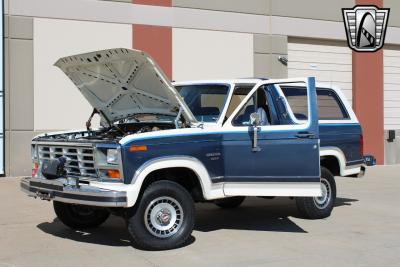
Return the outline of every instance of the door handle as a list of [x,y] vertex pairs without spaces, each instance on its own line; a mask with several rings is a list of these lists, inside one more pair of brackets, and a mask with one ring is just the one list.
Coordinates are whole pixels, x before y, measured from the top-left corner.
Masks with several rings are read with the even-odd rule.
[[295,135],[297,138],[311,138],[315,136],[313,133],[305,132],[300,132]]

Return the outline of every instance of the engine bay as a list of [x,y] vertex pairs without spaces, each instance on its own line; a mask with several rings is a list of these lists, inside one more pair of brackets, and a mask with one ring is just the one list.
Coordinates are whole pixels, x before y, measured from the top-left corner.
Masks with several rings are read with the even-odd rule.
[[170,122],[134,122],[130,123],[126,123],[114,125],[110,127],[103,127],[99,129],[94,130],[78,131],[55,134],[45,134],[38,137],[33,140],[35,141],[47,141],[86,142],[90,140],[92,142],[117,142],[124,137],[128,135],[149,132],[159,131],[163,130],[174,129],[175,125]]

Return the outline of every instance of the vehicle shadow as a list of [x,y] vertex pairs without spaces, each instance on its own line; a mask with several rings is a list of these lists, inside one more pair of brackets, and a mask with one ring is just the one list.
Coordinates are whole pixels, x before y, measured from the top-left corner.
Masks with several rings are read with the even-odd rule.
[[[137,248],[130,240],[129,233],[126,228],[125,223],[122,218],[115,216],[110,216],[110,218],[103,224],[100,227],[91,229],[77,230],[72,229],[64,225],[61,221],[56,218],[51,222],[45,222],[37,225],[37,228],[46,233],[61,238],[68,239],[79,242],[101,245],[119,247],[126,246],[130,246]],[[192,235],[188,240],[183,246],[187,246],[191,244],[196,240]]]
[[346,198],[342,198],[338,197],[337,199],[336,197],[335,207],[345,206],[349,206],[352,205],[353,202],[357,202],[360,200],[356,199]]
[[80,242],[97,244],[109,246],[130,246],[129,234],[125,226],[124,221],[120,218],[115,216],[111,216],[104,224],[97,228],[81,230],[75,230],[70,228],[66,226],[60,221],[56,218],[51,222],[46,222],[38,224],[37,228],[46,233],[57,237],[62,238],[68,239]]
[[[272,200],[259,198],[248,198],[239,208],[227,210],[222,209],[211,203],[200,204],[196,205],[196,223],[194,231],[209,232],[224,229],[258,231],[288,232],[301,233],[308,233],[304,229],[291,220],[291,217],[300,218],[295,205],[295,201],[288,198],[277,198]],[[73,240],[79,242],[96,244],[108,246],[134,246],[129,239],[129,234],[122,218],[114,216],[110,216],[108,220],[98,228],[85,230],[73,230],[64,225],[56,218],[51,222],[44,222],[37,225],[37,228],[46,233],[61,238]],[[357,199],[341,198],[337,198],[335,206],[347,206],[354,202],[358,201]],[[183,246],[187,246],[195,242],[195,237],[191,236],[190,240]]]
[[[308,233],[289,218],[291,217],[303,219],[298,212],[296,207],[295,200],[287,198],[264,199],[262,198],[248,198],[239,208],[227,210],[221,209],[210,203],[204,204],[197,212],[195,230],[207,232],[224,229],[240,230],[261,231],[287,232]],[[357,199],[343,198],[337,197],[334,207],[347,206],[354,202],[358,201]]]
[[239,230],[261,231],[288,232],[305,233],[307,232],[290,219],[291,216],[298,216],[294,201],[287,198],[266,199],[258,198],[247,198],[243,204],[239,207],[234,209],[222,209],[211,203],[201,204],[197,210],[195,230],[203,232],[207,232],[224,229]]

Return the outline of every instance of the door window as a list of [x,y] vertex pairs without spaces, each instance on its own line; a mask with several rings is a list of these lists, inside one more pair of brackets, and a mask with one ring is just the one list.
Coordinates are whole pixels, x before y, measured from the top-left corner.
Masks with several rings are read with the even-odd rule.
[[260,125],[271,125],[270,109],[269,108],[265,90],[263,88],[259,88],[250,98],[235,117],[231,123],[235,126],[247,126],[251,125],[250,120],[250,115],[253,113],[258,113],[261,122]]
[[233,112],[245,98],[249,93],[253,87],[255,85],[251,85],[249,86],[236,86],[232,95],[227,111],[225,117],[225,119],[229,118],[232,114]]

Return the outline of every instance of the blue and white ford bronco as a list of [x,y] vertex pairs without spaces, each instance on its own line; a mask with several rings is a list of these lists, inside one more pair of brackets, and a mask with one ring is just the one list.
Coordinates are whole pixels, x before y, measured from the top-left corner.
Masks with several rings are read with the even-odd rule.
[[[341,91],[334,87],[315,84],[315,78],[283,79],[279,80],[255,79],[219,80],[171,83],[152,59],[142,51],[118,48],[61,58],[55,63],[72,81],[94,109],[84,130],[42,134],[32,140],[32,177],[22,178],[21,189],[30,196],[53,201],[56,215],[65,225],[74,228],[98,227],[113,213],[124,217],[134,244],[140,248],[154,250],[169,249],[181,246],[189,239],[194,226],[195,202],[212,202],[222,208],[234,208],[239,206],[247,196],[273,197],[278,196],[294,197],[301,216],[312,219],[325,218],[331,214],[336,196],[335,176],[362,176],[364,168],[362,132],[355,115]],[[100,127],[91,129],[91,119],[96,113],[101,117]]]

